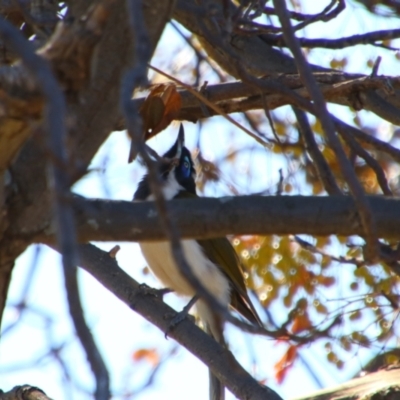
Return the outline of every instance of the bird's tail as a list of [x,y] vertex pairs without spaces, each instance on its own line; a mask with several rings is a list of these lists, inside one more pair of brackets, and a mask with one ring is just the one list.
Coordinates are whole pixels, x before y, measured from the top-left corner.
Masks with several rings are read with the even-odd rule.
[[[224,347],[227,347],[224,339],[223,332],[223,323],[220,317],[210,310],[208,306],[204,302],[200,300],[197,305],[197,309],[201,320],[204,326],[204,330],[211,336],[220,344]],[[209,369],[209,400],[225,400],[225,388],[215,375]]]
[[209,399],[212,400],[225,400],[225,388],[215,375],[209,369]]

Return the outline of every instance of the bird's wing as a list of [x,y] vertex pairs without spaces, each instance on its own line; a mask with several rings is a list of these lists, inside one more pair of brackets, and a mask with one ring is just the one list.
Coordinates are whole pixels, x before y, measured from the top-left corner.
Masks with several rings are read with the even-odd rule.
[[[202,239],[197,241],[206,255],[214,264],[218,266],[228,279],[231,286],[231,301],[230,305],[249,321],[262,327],[262,323],[249,297],[246,289],[244,276],[241,262],[236,252],[228,239],[225,236],[224,238]],[[177,194],[176,199],[191,198],[199,197],[186,191],[182,191]]]
[[210,239],[198,240],[198,242],[209,259],[220,268],[223,273],[227,276],[231,286],[231,306],[252,323],[262,326],[262,323],[248,295],[245,284],[245,280],[240,260],[232,245],[227,238],[216,238],[214,239]]

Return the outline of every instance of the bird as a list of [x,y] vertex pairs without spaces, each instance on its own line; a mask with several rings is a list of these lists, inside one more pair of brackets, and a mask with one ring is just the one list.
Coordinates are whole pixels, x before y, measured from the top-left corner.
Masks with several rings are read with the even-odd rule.
[[[206,239],[183,239],[181,243],[184,255],[193,273],[205,289],[222,305],[226,307],[230,306],[251,323],[262,327],[262,323],[247,293],[242,265],[239,257],[230,242],[226,237]],[[166,288],[170,289],[178,294],[193,299],[183,311],[187,311],[196,301],[197,313],[206,332],[222,345],[226,347],[223,332],[223,322],[218,314],[213,311],[203,299],[197,300],[196,291],[182,274],[175,263],[168,240],[157,242],[139,242],[142,253],[147,262],[150,269]],[[158,164],[158,170],[161,180],[162,190],[165,200],[197,198],[195,178],[196,174],[194,163],[189,150],[184,145],[185,138],[183,125],[181,123],[176,141],[170,149],[163,155]],[[138,186],[133,198],[134,201],[149,201],[154,200],[154,196],[151,192],[149,174],[145,174]],[[210,400],[224,400],[224,388],[216,377],[210,371]]]

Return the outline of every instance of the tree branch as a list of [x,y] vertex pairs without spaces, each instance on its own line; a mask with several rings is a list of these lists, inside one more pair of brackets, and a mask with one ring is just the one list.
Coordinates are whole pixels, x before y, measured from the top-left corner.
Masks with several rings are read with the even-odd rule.
[[[231,352],[221,346],[212,338],[192,323],[189,319],[185,319],[167,334],[183,346],[210,368],[218,378],[234,395],[240,399],[265,400],[283,400],[274,391],[260,384],[245,371],[233,356]],[[82,267],[130,308],[141,315],[164,333],[168,330],[170,321],[177,313],[154,295],[148,294],[145,289],[141,289],[138,283],[122,270],[118,265],[115,259],[105,252],[92,245],[79,245],[79,253]]]
[[333,195],[341,195],[342,193],[329,166],[322,153],[319,149],[305,112],[293,106],[293,111],[296,117],[299,127],[299,131],[305,144],[306,149],[314,163],[318,176],[328,194]]
[[[204,238],[221,237],[230,234],[244,235],[249,234],[280,234],[341,235],[346,236],[363,234],[363,230],[358,220],[357,210],[351,196],[331,196],[327,197],[313,196],[273,196],[269,197],[251,196],[239,196],[236,197],[184,199],[169,202],[168,209],[172,220],[176,221],[177,227],[183,238]],[[137,241],[166,239],[166,235],[160,223],[157,211],[153,202],[134,203],[127,201],[113,201],[76,197],[73,202],[77,224],[78,240],[82,242],[93,241]],[[400,238],[400,200],[395,198],[367,196],[372,211],[376,218],[378,236],[386,238]],[[29,238],[30,241],[54,243],[54,231],[47,229],[46,231]]]
[[[356,101],[359,95],[376,90],[393,95],[396,89],[400,89],[400,78],[396,77],[382,76],[375,77],[352,74],[329,72],[319,72],[313,74],[326,101],[359,109],[366,108],[366,103],[360,100]],[[219,107],[226,113],[242,112],[251,110],[264,109],[265,103],[270,111],[284,105],[292,104],[287,97],[271,89],[271,85],[267,85],[268,89],[238,81],[207,86],[202,93],[211,102]],[[197,97],[187,90],[182,89],[180,93],[182,102],[182,107],[176,119],[195,122],[201,119],[220,114],[216,110],[201,104]],[[309,99],[309,95],[298,74],[284,75],[277,78],[260,78],[260,81],[267,83],[278,82],[304,98]],[[118,130],[126,129],[124,121],[121,117],[114,128]],[[144,98],[138,98],[131,101],[139,108],[143,102]],[[393,123],[399,122],[399,118],[393,119]]]
[[[67,171],[67,158],[65,142],[66,131],[65,126],[65,101],[64,96],[47,62],[36,54],[31,43],[23,37],[19,30],[6,20],[0,20],[0,31],[4,40],[21,58],[26,68],[34,77],[45,99],[44,121],[48,149],[52,154],[47,160],[49,167],[49,186],[51,191],[53,214],[51,218],[57,226],[57,240],[60,246],[64,268],[73,268],[76,263],[75,242],[75,231],[73,215],[70,205],[67,201],[69,197],[69,179]],[[2,315],[2,311],[0,307],[0,322]]]
[[[109,12],[105,6],[101,4],[93,8],[84,19],[79,19],[73,24],[62,22],[58,25],[58,29],[46,45],[36,53],[47,60],[58,79],[58,83],[69,96],[73,95],[86,84],[90,76],[92,56],[95,47],[102,35]],[[7,111],[1,121],[0,146],[0,170],[7,168],[17,152],[31,134],[33,122],[39,123],[43,113],[44,103],[43,92],[38,81],[33,79],[31,74],[27,74],[27,67],[21,63],[17,63],[11,68],[7,66],[0,68],[0,87],[4,95],[1,99],[1,104]],[[21,122],[15,126],[16,118]]]
[[24,385],[20,386],[16,386],[11,390],[7,392],[2,392],[0,389],[0,398],[3,400],[52,400],[40,389],[36,387],[28,385]]
[[399,386],[399,369],[395,369],[393,370],[384,370],[379,372],[368,374],[363,377],[354,379],[343,384],[327,389],[299,398],[293,399],[294,400],[324,400],[339,399],[343,400],[364,399],[375,399],[386,400],[397,399],[400,393]]
[[340,142],[336,134],[335,124],[327,110],[325,100],[313,76],[311,67],[307,62],[303,54],[299,43],[294,33],[286,7],[285,0],[273,0],[274,6],[282,26],[285,40],[293,55],[300,75],[313,101],[317,117],[320,121],[325,134],[330,145],[336,156],[343,176],[357,205],[361,221],[364,228],[364,235],[366,242],[366,257],[369,262],[374,263],[378,258],[378,246],[375,229],[375,219],[361,184],[358,180],[355,174]]
[[63,268],[65,285],[70,315],[74,325],[76,333],[85,352],[96,382],[96,388],[94,394],[95,400],[107,400],[111,398],[110,389],[110,379],[108,371],[104,361],[97,346],[91,331],[86,323],[80,297],[77,276],[77,269],[75,265],[74,268]]
[[[119,84],[123,73],[133,60],[131,49],[131,34],[129,30],[124,2],[113,3],[103,33],[93,60],[90,83],[79,89],[79,96],[68,96],[69,146],[72,157],[70,164],[78,173],[73,174],[75,182],[79,178],[100,146],[112,131],[119,117]],[[12,186],[19,189],[12,192],[7,201],[9,207],[7,211],[7,225],[21,232],[32,233],[50,225],[50,198],[46,181],[46,155],[41,144],[31,139],[21,150],[17,160],[12,165]],[[0,313],[4,306],[5,295],[14,260],[26,247],[29,243],[24,240],[10,241],[11,236],[6,229],[0,247]],[[153,52],[170,14],[173,0],[158,2],[150,0],[143,0],[143,12]],[[31,134],[33,129],[37,129],[37,124],[31,124],[27,135]],[[63,49],[67,52],[72,49],[67,46]]]
[[378,162],[368,151],[364,149],[350,133],[345,127],[339,125],[338,130],[339,134],[341,135],[351,149],[356,154],[365,161],[370,168],[375,172],[376,178],[381,188],[383,194],[387,196],[392,196],[393,194],[389,186],[383,169]]
[[[376,42],[400,38],[400,29],[391,29],[389,30],[383,30],[370,32],[363,34],[358,34],[350,36],[333,39],[317,38],[313,39],[305,38],[298,38],[300,45],[305,48],[314,48],[339,49],[359,45],[377,45]],[[285,46],[285,43],[282,37],[276,37],[272,35],[262,35],[263,39],[272,46]]]
[[[178,0],[173,16],[180,23],[196,35],[206,51],[222,68],[236,78],[240,78],[236,66],[235,58],[241,60],[241,66],[251,75],[259,77],[263,76],[276,77],[289,74],[297,74],[297,69],[293,59],[274,48],[257,36],[251,36],[232,34],[230,38],[224,41],[223,45],[215,43],[220,36],[218,27],[208,22],[209,18],[206,7],[199,5],[193,0]],[[400,114],[398,110],[400,94],[388,96],[380,92],[370,91],[363,100],[362,106],[396,125],[400,125]],[[337,72],[315,65],[311,65],[313,72]],[[223,16],[220,12],[218,16],[214,15],[214,19],[219,19],[223,21]],[[193,18],[193,15],[201,16],[204,18]],[[216,6],[215,13],[219,10]]]

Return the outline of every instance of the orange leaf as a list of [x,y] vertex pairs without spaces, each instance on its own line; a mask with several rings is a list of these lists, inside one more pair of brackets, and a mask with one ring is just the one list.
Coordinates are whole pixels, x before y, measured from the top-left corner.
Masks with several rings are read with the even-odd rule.
[[294,334],[301,332],[310,328],[312,325],[308,317],[307,313],[305,313],[301,315],[298,315],[294,318],[291,330]]
[[132,358],[134,362],[138,362],[143,360],[148,362],[154,367],[158,365],[160,361],[160,358],[158,353],[156,349],[152,348],[148,349],[139,349],[135,351],[132,355]]
[[145,136],[146,141],[167,127],[177,116],[181,108],[181,97],[176,89],[176,85],[172,83],[166,83],[164,84],[156,85],[148,95],[140,109],[140,113],[143,119]]
[[281,384],[286,376],[287,372],[287,368],[283,369],[281,369],[275,372],[275,378],[278,384]]
[[290,369],[294,362],[296,358],[297,354],[297,347],[293,345],[290,345],[287,350],[281,359],[276,363],[274,367],[275,371],[275,378],[276,378],[278,385],[282,383],[289,369]]

